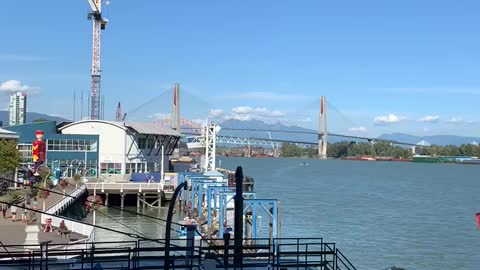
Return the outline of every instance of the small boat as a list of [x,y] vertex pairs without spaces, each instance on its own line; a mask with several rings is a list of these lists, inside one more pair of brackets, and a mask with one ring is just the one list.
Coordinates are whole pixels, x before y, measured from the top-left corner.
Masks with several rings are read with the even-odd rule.
[[309,164],[305,162],[303,162],[298,165],[304,166],[308,166]]

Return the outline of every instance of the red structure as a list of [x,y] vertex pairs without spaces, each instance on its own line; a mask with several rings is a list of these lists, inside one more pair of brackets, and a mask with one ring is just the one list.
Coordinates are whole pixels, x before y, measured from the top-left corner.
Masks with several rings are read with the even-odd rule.
[[46,156],[46,143],[43,139],[44,133],[42,130],[37,130],[35,134],[37,140],[33,142],[32,153],[32,157],[34,164],[34,175],[36,176],[40,175],[38,173],[38,167],[45,162]]
[[480,212],[478,213],[477,212],[475,216],[476,216],[477,225],[480,230]]

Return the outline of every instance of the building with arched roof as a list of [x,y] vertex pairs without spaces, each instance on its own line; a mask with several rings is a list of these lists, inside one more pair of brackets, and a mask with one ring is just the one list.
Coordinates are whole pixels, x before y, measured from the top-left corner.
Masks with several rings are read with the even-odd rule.
[[[163,162],[168,163],[168,158],[176,147],[180,138],[181,134],[173,129],[167,128],[154,123],[124,122],[97,120],[84,120],[76,122],[65,122],[58,124],[54,122],[44,122],[5,127],[7,130],[15,132],[19,138],[19,149],[24,155],[25,164],[31,157],[31,144],[35,138],[35,130],[43,130],[45,134],[44,138],[47,144],[47,164],[52,167],[56,165],[64,170],[76,160],[78,164],[73,165],[81,169],[92,169],[96,174],[116,175],[122,178],[129,178],[129,174],[137,172],[151,172],[160,171],[162,151],[163,146],[165,158]],[[71,177],[72,171],[66,171]]]
[[[170,156],[176,147],[181,135],[180,133],[172,129],[163,127],[154,123],[128,122],[122,122],[98,120],[85,120],[66,124],[58,129],[63,134],[81,134],[98,135],[99,139],[98,163],[100,174],[129,174],[137,172],[150,172],[159,171],[163,146],[165,156]],[[164,161],[168,164],[168,157]]]

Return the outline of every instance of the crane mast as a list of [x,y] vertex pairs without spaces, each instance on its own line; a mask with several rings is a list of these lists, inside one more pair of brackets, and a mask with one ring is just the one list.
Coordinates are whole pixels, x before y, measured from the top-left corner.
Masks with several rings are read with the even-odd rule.
[[[92,11],[88,15],[89,20],[93,20],[92,41],[92,60],[91,75],[92,79],[91,84],[91,108],[90,117],[93,121],[101,118],[101,97],[100,92],[101,70],[100,62],[101,40],[101,30],[104,30],[108,22],[108,20],[102,16],[101,10],[102,6],[102,0],[87,0],[90,6]],[[106,3],[108,6],[108,1]]]

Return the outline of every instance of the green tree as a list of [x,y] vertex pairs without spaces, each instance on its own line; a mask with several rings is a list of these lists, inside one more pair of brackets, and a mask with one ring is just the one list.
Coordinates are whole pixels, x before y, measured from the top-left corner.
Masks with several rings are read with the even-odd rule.
[[302,149],[298,146],[294,144],[287,143],[283,143],[281,149],[281,156],[284,157],[299,157],[303,155],[303,153]]
[[47,122],[50,120],[39,118],[41,119],[36,119],[32,121],[32,123]]
[[16,143],[15,141],[7,140],[0,140],[0,175],[3,175],[7,173],[13,173],[18,166],[22,159],[21,153],[17,150]]

